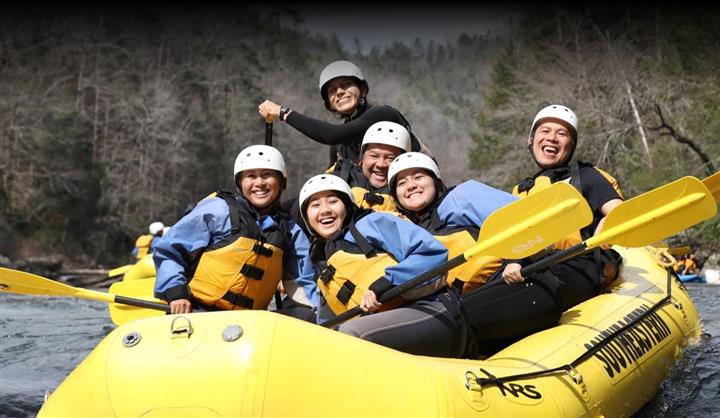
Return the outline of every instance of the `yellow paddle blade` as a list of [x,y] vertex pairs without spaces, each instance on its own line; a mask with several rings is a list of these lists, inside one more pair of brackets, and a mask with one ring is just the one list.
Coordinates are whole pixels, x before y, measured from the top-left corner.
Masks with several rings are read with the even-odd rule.
[[123,275],[133,266],[130,264],[122,266],[113,269],[108,272],[108,277],[112,278],[115,277]]
[[[163,303],[163,301],[155,298],[153,293],[155,277],[132,280],[125,280],[113,283],[109,288],[109,292],[116,295]],[[116,303],[111,303],[108,305],[111,321],[117,325],[121,325],[132,320],[154,316],[164,315],[165,312],[157,310]]]
[[709,176],[701,181],[707,188],[713,196],[714,200],[720,204],[720,171],[719,171]]
[[687,228],[714,216],[717,211],[717,204],[701,181],[695,177],[687,176],[623,202],[612,210],[605,219],[602,231],[586,241],[587,247],[592,248],[608,243],[629,247],[643,246],[675,234]]
[[114,302],[114,295],[87,289],[78,288],[50,279],[33,274],[16,270],[5,268],[0,268],[0,292],[4,292],[31,295],[64,296],[107,302]]
[[478,240],[478,244],[462,254],[467,259],[477,254],[493,255],[503,258],[522,258],[536,253],[552,243],[589,224],[592,220],[592,212],[582,195],[572,186],[566,183],[558,182],[543,190],[507,205],[493,212],[483,223]]

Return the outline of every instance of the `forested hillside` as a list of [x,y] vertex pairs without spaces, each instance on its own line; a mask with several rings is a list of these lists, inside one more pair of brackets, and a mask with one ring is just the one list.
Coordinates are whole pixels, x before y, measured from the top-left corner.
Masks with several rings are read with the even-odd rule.
[[[704,176],[718,167],[720,151],[720,21],[718,14],[665,8],[643,11],[591,12],[559,9],[543,10],[543,17],[515,23],[510,36],[465,36],[448,43],[395,44],[366,54],[343,50],[337,38],[311,36],[292,23],[302,19],[301,11],[282,9],[267,17],[249,9],[236,8],[198,13],[126,13],[103,11],[76,13],[12,13],[0,17],[0,253],[14,258],[56,253],[72,257],[77,261],[111,263],[128,254],[134,240],[155,219],[171,225],[187,207],[219,187],[232,188],[232,163],[241,148],[264,140],[264,126],[256,107],[265,97],[311,116],[333,121],[317,94],[317,79],[322,66],[336,59],[351,59],[363,69],[370,85],[370,102],[398,107],[409,119],[415,132],[434,152],[449,184],[473,177],[505,189],[520,177],[535,172],[523,144],[535,112],[548,102],[562,102],[575,109],[581,119],[579,157],[607,169],[618,177],[627,194],[634,195],[683,175]],[[274,123],[274,144],[285,154],[291,175],[286,197],[295,194],[304,180],[327,165],[327,149],[279,122]],[[718,241],[718,222],[693,233],[696,239]]]

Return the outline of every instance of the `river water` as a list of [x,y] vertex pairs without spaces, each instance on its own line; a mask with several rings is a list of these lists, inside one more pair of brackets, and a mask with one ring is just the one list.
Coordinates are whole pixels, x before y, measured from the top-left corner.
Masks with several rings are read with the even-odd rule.
[[[105,303],[75,299],[0,294],[0,417],[33,417],[40,409],[45,393],[53,390],[114,327],[109,319]],[[720,303],[720,286],[700,284],[687,284],[688,289],[702,318],[705,335],[700,342],[685,349],[685,356],[678,362],[654,399],[634,416],[638,418],[663,417],[720,417]]]

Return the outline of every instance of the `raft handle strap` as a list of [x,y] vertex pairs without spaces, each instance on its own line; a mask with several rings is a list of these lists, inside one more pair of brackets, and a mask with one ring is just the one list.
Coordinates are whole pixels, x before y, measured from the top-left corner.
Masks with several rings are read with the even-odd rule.
[[583,385],[584,380],[582,375],[576,368],[571,365],[570,364],[568,368],[566,371],[569,377],[578,385]]
[[[578,384],[583,384],[581,375],[577,372],[576,367],[592,356],[611,342],[614,338],[623,333],[656,311],[669,302],[671,303],[671,283],[673,275],[672,269],[667,269],[667,285],[666,296],[661,299],[645,312],[639,315],[633,320],[608,335],[602,340],[570,363],[550,369],[514,375],[499,377],[494,376],[489,372],[481,368],[479,369],[489,377],[485,378],[477,378],[477,383],[481,386],[485,384],[494,384],[500,387],[503,382],[519,380],[556,373],[560,371],[564,371]],[[580,378],[580,383],[578,383],[576,379],[573,375],[574,370]]]
[[502,380],[483,368],[480,368],[480,371],[485,374],[488,378],[482,378],[478,377],[476,378],[476,382],[481,386],[487,383],[492,383],[498,386],[498,387],[502,385],[503,380]]
[[[171,336],[176,336],[184,334],[189,339],[193,332],[193,328],[190,319],[184,316],[178,316],[173,319],[170,325]],[[176,326],[176,322],[180,320],[181,321],[185,321],[186,323],[177,327]]]

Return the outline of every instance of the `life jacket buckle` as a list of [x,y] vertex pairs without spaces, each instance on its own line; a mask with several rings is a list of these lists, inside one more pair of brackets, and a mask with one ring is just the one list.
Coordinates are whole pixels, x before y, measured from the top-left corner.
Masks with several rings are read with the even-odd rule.
[[253,246],[252,251],[261,256],[267,257],[271,257],[273,255],[273,251],[269,248],[265,247],[262,242],[256,242]]
[[369,192],[368,192],[364,194],[363,199],[371,205],[379,205],[384,203],[384,197],[377,194]]
[[335,269],[330,265],[326,265],[316,276],[316,280],[320,280],[324,283],[326,284],[334,277]]

